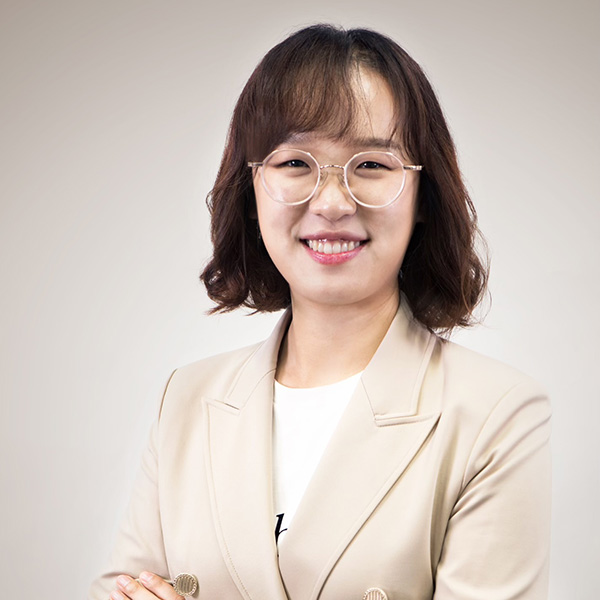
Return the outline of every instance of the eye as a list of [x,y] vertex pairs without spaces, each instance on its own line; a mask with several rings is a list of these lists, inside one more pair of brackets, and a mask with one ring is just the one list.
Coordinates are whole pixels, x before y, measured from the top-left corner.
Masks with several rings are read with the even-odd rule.
[[378,162],[369,160],[370,161],[365,161],[358,164],[356,168],[359,169],[377,170],[382,169],[388,170],[388,167]]
[[276,160],[269,161],[268,165],[276,169],[297,170],[301,170],[310,169],[309,164],[301,157],[288,157],[284,155],[276,158]]
[[308,168],[308,164],[304,161],[300,159],[290,159],[278,165],[279,167],[302,168]]

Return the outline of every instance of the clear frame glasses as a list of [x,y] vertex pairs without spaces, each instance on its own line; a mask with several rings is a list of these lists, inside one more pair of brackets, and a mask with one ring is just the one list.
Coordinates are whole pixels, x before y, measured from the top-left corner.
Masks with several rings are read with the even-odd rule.
[[406,184],[406,171],[422,171],[422,165],[404,165],[400,159],[391,152],[381,151],[372,151],[360,152],[351,157],[344,166],[332,164],[320,165],[314,156],[308,152],[296,149],[280,149],[272,152],[261,162],[248,162],[248,167],[261,168],[261,177],[264,188],[272,199],[283,204],[294,206],[308,202],[325,181],[328,175],[327,169],[340,169],[339,177],[355,202],[362,206],[372,208],[381,208],[391,205],[401,194]]

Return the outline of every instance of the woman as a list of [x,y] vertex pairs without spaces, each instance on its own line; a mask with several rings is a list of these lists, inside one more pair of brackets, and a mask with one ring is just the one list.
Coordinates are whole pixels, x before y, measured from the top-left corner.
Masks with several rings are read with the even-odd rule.
[[92,585],[91,599],[173,600],[181,597],[167,581],[180,573],[193,574],[199,584],[194,597],[269,600],[377,598],[423,600],[541,599],[546,597],[549,514],[549,405],[539,386],[515,370],[441,339],[436,333],[467,325],[485,288],[487,273],[474,249],[476,234],[475,214],[458,170],[455,150],[437,100],[420,67],[394,42],[375,32],[315,26],[297,32],[268,53],[252,75],[236,106],[222,163],[210,201],[214,255],[201,277],[219,312],[245,306],[261,311],[287,309],[272,335],[264,343],[201,361],[176,371],[168,383],[139,478],[107,573]]

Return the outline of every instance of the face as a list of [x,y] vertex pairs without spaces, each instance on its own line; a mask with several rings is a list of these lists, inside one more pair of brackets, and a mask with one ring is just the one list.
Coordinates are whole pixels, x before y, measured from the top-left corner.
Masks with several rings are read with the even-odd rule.
[[[275,201],[265,192],[258,168],[253,175],[259,225],[263,240],[273,262],[290,286],[293,307],[303,302],[315,305],[375,307],[384,303],[398,301],[398,273],[416,222],[417,206],[418,172],[406,171],[405,189],[395,202],[383,208],[362,207],[354,201],[338,175],[339,169],[330,169],[324,182],[308,202],[297,206],[288,206]],[[361,69],[356,83],[365,106],[360,115],[355,140],[334,141],[316,132],[294,136],[277,149],[293,148],[310,152],[321,165],[343,165],[357,152],[372,150],[392,150],[406,165],[412,162],[399,148],[379,147],[374,140],[388,140],[394,127],[394,102],[387,83],[378,75]]]

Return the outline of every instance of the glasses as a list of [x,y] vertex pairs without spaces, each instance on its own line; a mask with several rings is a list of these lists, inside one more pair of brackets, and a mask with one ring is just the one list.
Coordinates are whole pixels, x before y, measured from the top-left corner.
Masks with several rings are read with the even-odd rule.
[[261,162],[248,162],[248,166],[254,168],[262,167],[261,172],[262,183],[269,196],[275,201],[292,206],[299,205],[309,201],[327,178],[328,172],[324,169],[338,169],[343,172],[338,174],[353,199],[361,206],[372,208],[382,208],[390,205],[402,194],[406,180],[406,171],[421,171],[423,167],[419,165],[404,165],[401,160],[392,153],[382,151],[360,152],[351,157],[345,166],[330,164],[322,165],[308,152],[295,149],[280,149],[272,152]]

